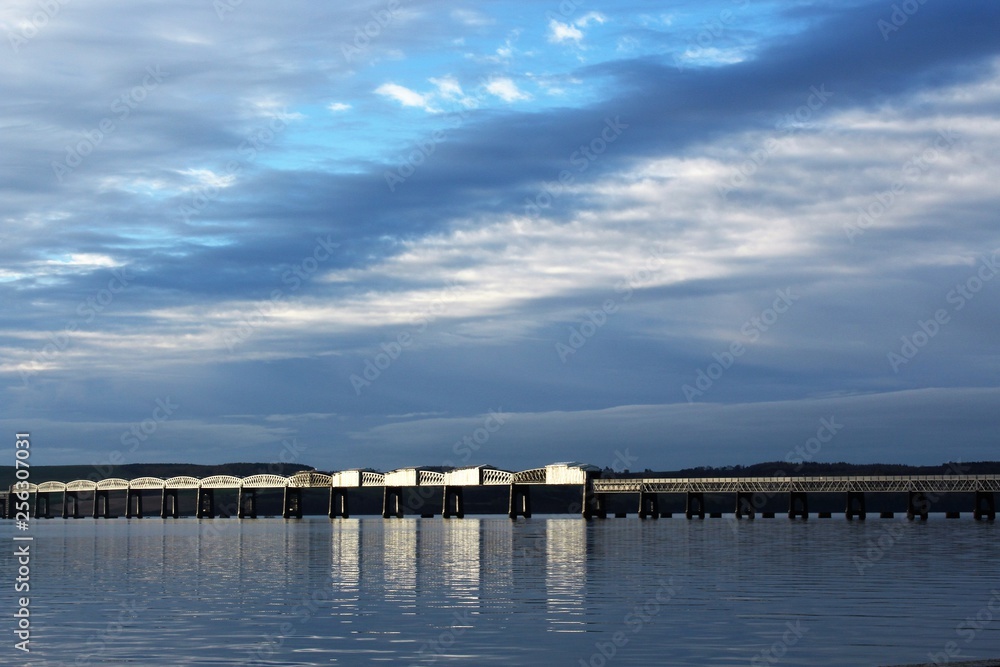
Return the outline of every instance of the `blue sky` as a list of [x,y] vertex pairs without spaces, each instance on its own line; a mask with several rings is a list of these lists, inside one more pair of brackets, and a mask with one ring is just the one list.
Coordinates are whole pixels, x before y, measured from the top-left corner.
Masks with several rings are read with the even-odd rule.
[[931,463],[996,458],[1000,243],[997,224],[1000,139],[1000,9],[992,2],[552,2],[215,2],[39,4],[17,0],[0,10],[4,57],[0,58],[0,252],[2,420],[10,432],[32,430],[36,464],[294,459],[325,469],[478,463],[521,469],[568,459],[636,470],[783,460],[817,435],[824,418],[843,425],[808,455],[815,460]]

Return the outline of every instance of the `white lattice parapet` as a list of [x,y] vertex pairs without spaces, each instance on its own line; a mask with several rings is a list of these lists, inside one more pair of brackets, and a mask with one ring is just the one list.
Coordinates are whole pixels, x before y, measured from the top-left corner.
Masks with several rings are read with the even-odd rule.
[[158,489],[163,489],[165,486],[165,480],[153,477],[144,477],[140,478],[134,479],[129,482],[129,487],[135,490]]
[[243,481],[241,478],[227,475],[217,475],[201,479],[199,485],[200,488],[209,489],[239,489]]
[[65,491],[66,485],[65,483],[56,481],[48,481],[37,485],[37,492],[60,492]]
[[129,484],[128,480],[117,478],[110,478],[101,480],[96,483],[96,490],[125,490],[129,488]]
[[248,489],[273,488],[284,488],[288,483],[288,479],[282,476],[271,474],[260,474],[247,477],[242,479],[241,488]]
[[197,489],[199,486],[199,480],[196,478],[188,476],[177,476],[165,480],[164,484],[165,488],[172,489]]
[[332,479],[330,475],[315,472],[305,471],[295,474],[288,478],[288,486],[295,488],[329,488],[332,483]]

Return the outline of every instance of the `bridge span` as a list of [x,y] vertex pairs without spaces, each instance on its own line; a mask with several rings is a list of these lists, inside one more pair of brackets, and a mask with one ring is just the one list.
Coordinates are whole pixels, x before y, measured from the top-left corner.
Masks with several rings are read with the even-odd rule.
[[609,495],[626,494],[638,496],[638,517],[655,519],[668,514],[659,512],[661,495],[684,495],[686,518],[705,518],[707,494],[732,496],[735,517],[753,519],[770,499],[782,494],[788,497],[788,518],[809,518],[809,494],[841,494],[845,499],[845,517],[865,520],[868,494],[907,493],[906,517],[926,519],[932,502],[943,494],[964,493],[974,496],[972,511],[976,520],[996,520],[995,494],[1000,490],[1000,475],[727,477],[685,478],[604,478],[599,467],[580,463],[557,463],[516,473],[484,465],[444,470],[428,467],[403,468],[387,472],[363,468],[329,473],[306,471],[287,477],[268,473],[242,477],[220,475],[198,479],[193,477],[79,480],[67,482],[18,483],[0,494],[0,517],[14,518],[19,504],[26,502],[32,516],[51,518],[57,495],[61,500],[60,515],[64,518],[82,517],[82,494],[92,496],[91,515],[95,518],[111,518],[111,493],[124,493],[126,517],[144,517],[143,494],[159,493],[159,517],[179,517],[179,493],[195,493],[197,518],[213,518],[216,514],[215,491],[236,490],[238,518],[257,518],[257,491],[281,489],[283,518],[302,518],[302,491],[321,488],[329,493],[328,515],[332,518],[349,516],[349,490],[376,487],[382,489],[382,517],[403,517],[403,490],[408,488],[440,487],[443,518],[463,518],[465,511],[464,490],[471,487],[508,487],[508,517],[531,517],[531,487],[536,486],[576,486],[582,489],[580,509],[583,518],[606,518]]

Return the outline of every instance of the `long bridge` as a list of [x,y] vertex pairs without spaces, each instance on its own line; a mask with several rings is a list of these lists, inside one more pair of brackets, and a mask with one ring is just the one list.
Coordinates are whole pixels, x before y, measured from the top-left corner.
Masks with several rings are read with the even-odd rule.
[[[464,490],[471,487],[508,487],[508,517],[531,517],[531,488],[539,486],[576,486],[582,489],[580,508],[583,518],[606,518],[609,495],[626,494],[638,496],[638,517],[654,519],[671,514],[660,512],[660,495],[683,494],[687,519],[706,517],[706,494],[733,496],[735,517],[752,519],[775,495],[788,496],[788,518],[809,518],[809,494],[842,494],[846,501],[845,517],[865,520],[867,494],[907,493],[906,517],[926,519],[932,502],[945,493],[974,494],[973,515],[976,520],[996,520],[995,494],[1000,490],[1000,475],[825,476],[669,478],[603,478],[600,468],[582,463],[557,463],[516,473],[484,465],[445,470],[426,467],[403,468],[387,472],[365,469],[346,470],[329,474],[306,470],[287,477],[273,474],[261,474],[244,477],[220,475],[198,479],[193,477],[81,480],[67,482],[15,483],[8,492],[0,492],[0,517],[19,518],[27,509],[31,516],[51,518],[55,496],[61,496],[61,517],[81,518],[82,494],[92,495],[91,515],[95,518],[111,518],[111,493],[124,493],[126,517],[143,517],[143,495],[159,492],[159,517],[179,517],[179,494],[183,491],[196,493],[196,517],[209,518],[216,516],[215,491],[237,490],[238,518],[257,518],[257,491],[282,489],[282,517],[302,518],[302,491],[323,488],[329,492],[329,518],[349,517],[348,499],[351,489],[382,488],[382,517],[403,517],[403,490],[409,488],[440,487],[443,518],[462,518],[465,513]],[[762,516],[773,517],[773,512],[762,512]]]

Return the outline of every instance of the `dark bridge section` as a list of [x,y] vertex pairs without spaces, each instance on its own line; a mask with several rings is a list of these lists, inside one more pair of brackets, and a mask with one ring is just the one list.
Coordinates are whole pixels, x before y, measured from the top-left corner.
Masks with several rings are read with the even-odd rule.
[[[61,495],[61,517],[78,519],[82,514],[80,494],[92,496],[91,515],[95,518],[111,518],[111,493],[123,493],[126,518],[144,517],[143,493],[155,492],[160,498],[159,517],[176,519],[180,514],[180,494],[193,494],[197,518],[210,518],[235,512],[239,518],[257,518],[257,491],[282,490],[282,516],[287,519],[303,517],[303,491],[317,488],[329,494],[329,517],[347,518],[349,490],[376,486],[383,491],[382,515],[385,519],[404,516],[403,490],[419,488],[424,496],[440,493],[443,518],[465,517],[465,488],[493,486],[506,487],[509,493],[508,514],[511,519],[531,517],[531,488],[537,486],[576,486],[582,489],[581,515],[586,519],[607,517],[610,495],[633,494],[638,497],[638,517],[652,519],[672,515],[660,512],[660,496],[673,494],[685,498],[685,517],[705,519],[707,495],[730,495],[735,498],[734,514],[737,519],[754,519],[769,500],[783,494],[788,500],[788,518],[808,520],[811,494],[843,494],[846,519],[866,520],[868,495],[886,493],[906,494],[906,518],[926,520],[933,502],[948,492],[974,495],[973,517],[977,520],[996,520],[996,494],[1000,489],[1000,475],[680,478],[603,479],[597,467],[578,463],[559,463],[515,473],[481,465],[444,471],[431,468],[405,468],[383,473],[365,468],[328,474],[304,472],[288,477],[264,474],[244,478],[217,476],[200,479],[192,477],[84,480],[65,483],[52,481],[0,493],[0,517],[13,518],[13,500],[33,501],[33,516],[51,518],[55,496]],[[228,506],[217,504],[216,490],[236,495],[236,502]],[[773,516],[773,512],[761,512],[763,517]]]

